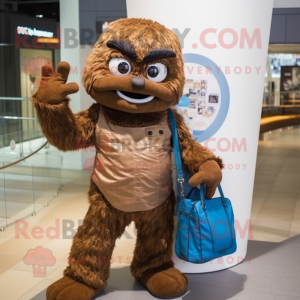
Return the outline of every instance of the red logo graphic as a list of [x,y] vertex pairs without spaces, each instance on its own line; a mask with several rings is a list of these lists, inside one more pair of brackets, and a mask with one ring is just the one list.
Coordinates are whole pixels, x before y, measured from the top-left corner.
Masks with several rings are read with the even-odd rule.
[[47,266],[51,266],[55,265],[56,261],[55,257],[53,256],[52,251],[41,246],[39,246],[34,249],[30,249],[24,257],[23,260],[26,265],[32,265],[33,269],[33,276],[36,277],[46,277],[46,272]]
[[24,71],[26,75],[29,75],[30,80],[34,85],[37,89],[39,87],[42,74],[42,67],[45,65],[49,65],[53,67],[53,64],[51,59],[48,59],[42,56],[38,56],[37,58],[33,58],[28,61],[24,68]]
[[87,160],[86,161],[83,165],[83,169],[86,170],[92,170],[95,162],[95,157]]
[[[97,158],[93,158],[86,160],[86,161],[83,165],[83,169],[85,170],[89,170],[91,175],[91,178],[97,178],[97,173],[98,172],[104,171],[105,167],[105,166],[102,161]],[[93,171],[98,171],[96,172]]]
[[41,75],[41,71],[43,66],[45,65],[49,65],[53,66],[52,60],[50,59],[48,59],[42,56],[37,56],[39,57],[30,59],[24,68],[24,70],[25,74],[30,75],[28,74],[37,75]]

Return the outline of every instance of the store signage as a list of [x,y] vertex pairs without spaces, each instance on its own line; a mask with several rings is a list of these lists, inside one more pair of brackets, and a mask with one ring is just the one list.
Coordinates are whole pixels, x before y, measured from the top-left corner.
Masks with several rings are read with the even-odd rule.
[[59,39],[57,38],[38,38],[37,41],[37,43],[44,43],[53,44],[57,44],[59,43]]
[[32,28],[28,27],[18,26],[17,29],[17,34],[22,35],[32,36],[37,37],[41,37],[52,38],[54,36],[54,32],[47,31],[41,30],[35,29],[37,28]]

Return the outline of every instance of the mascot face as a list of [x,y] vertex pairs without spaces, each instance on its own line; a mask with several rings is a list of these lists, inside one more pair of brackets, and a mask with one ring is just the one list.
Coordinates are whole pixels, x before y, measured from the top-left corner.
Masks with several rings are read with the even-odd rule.
[[140,19],[121,19],[110,24],[108,28],[100,37],[86,63],[85,73],[83,77],[83,83],[88,94],[99,103],[105,106],[122,111],[132,113],[141,113],[162,111],[178,103],[179,100],[182,95],[185,78],[183,72],[183,63],[180,43],[176,35],[170,30],[158,23],[150,20]]

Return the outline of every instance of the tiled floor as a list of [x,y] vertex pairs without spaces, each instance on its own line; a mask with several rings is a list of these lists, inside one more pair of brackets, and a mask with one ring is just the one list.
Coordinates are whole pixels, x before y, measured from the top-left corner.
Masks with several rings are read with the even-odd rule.
[[[73,172],[64,175],[72,180],[65,185],[58,197],[53,200],[48,207],[40,211],[36,216],[27,218],[23,224],[8,227],[5,232],[0,232],[0,300],[28,300],[43,290],[53,282],[60,278],[67,263],[66,261],[72,241],[71,238],[83,218],[88,206],[86,195],[89,183],[89,173],[84,171],[79,173]],[[275,131],[270,134],[265,135],[265,139],[259,143],[256,174],[252,209],[253,239],[259,240],[279,242],[300,232],[300,138],[300,129],[296,128],[292,130],[287,129]],[[32,265],[27,265],[23,262],[23,258],[29,249],[35,249],[38,245],[52,251],[56,259],[55,266],[47,266],[45,277],[34,277]],[[134,235],[132,225],[117,242],[113,257],[124,256],[124,252],[131,254],[134,246]],[[125,259],[121,258],[115,260],[112,264],[112,268],[120,268],[128,265]],[[50,238],[57,232],[59,236],[59,240]],[[17,235],[20,230],[24,225],[26,230]]]
[[253,228],[253,239],[258,240],[279,242],[287,238],[300,233],[300,138],[300,127],[281,129],[265,134],[263,141],[259,142],[255,180],[251,217]]

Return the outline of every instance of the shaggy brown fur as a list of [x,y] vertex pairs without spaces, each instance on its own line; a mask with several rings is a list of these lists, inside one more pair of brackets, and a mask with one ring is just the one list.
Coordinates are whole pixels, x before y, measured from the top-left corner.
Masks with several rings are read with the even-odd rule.
[[92,180],[89,195],[89,200],[90,206],[83,223],[74,238],[70,254],[70,266],[65,270],[65,274],[94,288],[99,289],[103,288],[106,284],[109,275],[110,261],[115,244],[115,240],[121,236],[128,225],[134,220],[138,233],[137,242],[133,260],[130,256],[131,264],[131,270],[134,276],[139,279],[144,279],[145,281],[155,273],[157,268],[164,269],[170,268],[173,264],[171,259],[172,251],[172,239],[173,219],[172,213],[174,209],[175,199],[173,192],[170,196],[162,205],[150,211],[136,212],[123,212],[114,208],[103,196]]
[[[73,151],[82,148],[87,148],[92,144],[96,144],[95,133],[95,125],[98,119],[100,106],[99,104],[94,104],[87,110],[82,111],[76,114],[73,114],[69,106],[69,98],[59,104],[54,105],[41,102],[37,97],[37,93],[32,97],[32,101],[37,111],[38,120],[44,134],[52,145],[54,145],[59,149],[63,151]],[[85,143],[80,143],[81,139],[85,141]]]
[[179,41],[172,31],[164,27],[160,24],[150,20],[138,19],[122,19],[110,24],[108,30],[104,32],[96,43],[94,48],[86,63],[86,69],[83,78],[83,83],[88,93],[92,91],[92,85],[96,79],[104,77],[112,77],[108,68],[108,61],[113,57],[119,57],[128,58],[115,49],[107,48],[106,43],[112,39],[122,39],[131,43],[135,48],[138,58],[134,61],[131,60],[132,68],[134,70],[133,75],[140,76],[145,76],[146,69],[148,64],[143,61],[145,54],[149,51],[155,48],[168,48],[176,51],[177,57],[173,59],[164,59],[156,61],[166,64],[168,68],[168,75],[165,81],[159,85],[171,90],[177,95],[177,102],[182,94],[184,83],[183,67],[183,63],[181,51],[181,47]]
[[[85,290],[92,296],[105,287],[109,276],[110,264],[113,249],[115,245],[115,240],[123,234],[125,228],[134,220],[138,233],[137,240],[133,258],[129,258],[131,262],[131,271],[134,277],[138,279],[147,286],[147,283],[155,286],[159,291],[162,297],[169,296],[161,294],[160,284],[170,287],[174,284],[172,278],[161,280],[161,278],[156,282],[147,282],[153,275],[159,272],[163,272],[173,267],[172,254],[173,214],[175,202],[173,191],[167,200],[161,205],[150,211],[136,212],[123,212],[114,208],[110,204],[103,196],[95,184],[91,180],[91,186],[88,194],[90,206],[83,223],[79,228],[74,238],[69,258],[69,265],[65,271],[64,275],[86,285]],[[62,285],[65,290],[75,283],[66,279],[55,283],[47,290],[47,299],[51,300],[56,298],[61,291],[57,286]],[[187,282],[186,278],[179,271],[170,272],[172,277],[179,280],[178,295],[181,293]],[[77,293],[69,288],[70,299],[75,299]],[[151,281],[155,281],[154,277]]]
[[[65,96],[77,92],[78,86],[74,83],[66,84],[70,66],[63,62],[58,65],[58,73],[54,76],[52,69],[45,67],[40,88],[32,99],[32,104],[36,107],[39,121],[43,131],[49,142],[62,151],[70,151],[96,144],[96,125],[101,109],[107,122],[124,127],[144,127],[158,124],[166,114],[166,109],[177,103],[182,93],[184,77],[181,71],[183,64],[180,45],[174,33],[156,22],[138,19],[125,19],[114,22],[106,32],[101,36],[87,62],[83,82],[87,91],[98,103],[92,105],[89,109],[73,114],[69,106],[69,99]],[[187,286],[187,279],[181,272],[173,267],[172,252],[173,217],[175,201],[174,192],[170,190],[170,194],[163,204],[147,211],[131,212],[124,212],[113,207],[92,180],[88,195],[90,206],[83,222],[74,238],[69,259],[69,264],[64,273],[64,277],[47,288],[47,300],[90,300],[96,293],[104,288],[109,276],[110,260],[116,239],[122,235],[126,226],[134,220],[138,233],[131,268],[132,275],[142,282],[153,295],[160,297],[175,297],[183,293]],[[174,110],[183,162],[194,175],[190,181],[191,185],[197,185],[201,182],[205,182],[213,193],[221,179],[222,161],[193,139],[181,116]],[[108,69],[109,60],[114,57],[125,57],[121,52],[106,46],[107,41],[114,39],[117,32],[117,39],[130,42],[137,54],[137,60],[127,58],[133,68],[130,75],[121,77],[113,76]],[[145,73],[147,65],[143,59],[152,48],[162,48],[173,50],[177,56],[154,61],[164,63],[168,69],[168,76],[160,83],[150,82]],[[129,103],[115,94],[121,83],[121,89],[128,92],[155,95],[154,99],[147,103],[139,104]],[[145,79],[145,87],[136,91],[131,81],[136,75]],[[153,34],[164,38],[156,40]]]

